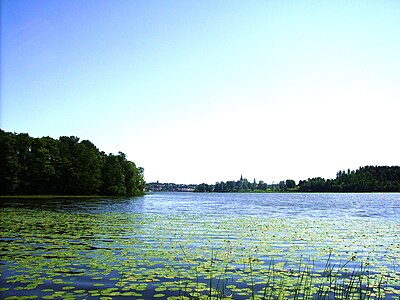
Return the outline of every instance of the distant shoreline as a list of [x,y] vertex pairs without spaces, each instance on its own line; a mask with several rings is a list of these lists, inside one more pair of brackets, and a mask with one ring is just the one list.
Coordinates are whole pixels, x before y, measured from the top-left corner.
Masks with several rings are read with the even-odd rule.
[[113,196],[97,195],[0,195],[0,199],[54,199],[59,198],[57,199],[66,198],[71,199],[90,198],[98,198],[107,197],[111,197]]

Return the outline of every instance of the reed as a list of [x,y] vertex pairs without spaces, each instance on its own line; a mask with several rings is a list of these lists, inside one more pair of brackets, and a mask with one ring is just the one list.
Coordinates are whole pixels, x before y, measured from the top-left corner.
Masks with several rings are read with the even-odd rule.
[[[276,267],[275,259],[271,257],[267,266],[257,263],[257,258],[251,257],[245,260],[243,267],[248,275],[245,279],[237,276],[225,261],[218,259],[213,248],[207,266],[208,277],[201,276],[196,265],[196,277],[188,280],[193,280],[195,284],[189,285],[195,287],[190,299],[261,299],[265,300],[278,299],[292,299],[296,300],[305,299],[384,299],[385,295],[382,288],[386,278],[385,274],[370,274],[368,265],[362,262],[356,263],[354,255],[340,263],[332,263],[332,252],[329,252],[323,269],[318,269],[315,264],[315,259],[311,258],[306,259],[300,258],[295,269],[284,270]],[[201,282],[207,282],[207,290],[201,291],[197,288]],[[186,288],[178,294],[183,299],[189,295]],[[186,251],[182,248],[185,259],[189,259]],[[351,262],[355,266],[351,269],[347,268]],[[288,260],[283,264],[288,267]]]

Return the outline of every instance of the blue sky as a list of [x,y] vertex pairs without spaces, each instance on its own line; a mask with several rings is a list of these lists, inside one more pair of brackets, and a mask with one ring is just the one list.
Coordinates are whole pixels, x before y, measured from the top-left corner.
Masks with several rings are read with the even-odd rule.
[[320,176],[331,179],[339,170],[367,165],[399,165],[400,59],[400,1],[133,1],[38,1],[2,0],[1,5],[1,129],[14,132],[26,132],[35,137],[72,135],[92,141],[101,151],[116,153],[122,150],[128,158],[145,168],[146,181],[194,183],[237,180],[241,174],[249,179],[263,180],[269,183],[290,178],[297,180]]

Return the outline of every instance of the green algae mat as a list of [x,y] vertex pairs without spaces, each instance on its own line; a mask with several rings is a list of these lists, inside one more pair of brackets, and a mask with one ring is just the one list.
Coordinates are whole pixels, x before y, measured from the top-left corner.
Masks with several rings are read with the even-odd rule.
[[110,213],[75,213],[28,209],[15,207],[0,209],[0,298],[5,299],[164,299],[399,299],[400,289],[400,222],[360,218],[347,221],[330,219],[284,218],[272,218],[257,216],[244,216],[172,214],[146,215],[126,212]]

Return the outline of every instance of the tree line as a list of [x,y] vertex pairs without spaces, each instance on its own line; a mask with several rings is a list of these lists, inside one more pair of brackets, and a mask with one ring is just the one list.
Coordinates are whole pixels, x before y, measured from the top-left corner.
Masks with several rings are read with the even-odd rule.
[[277,183],[268,184],[263,181],[259,181],[258,184],[255,179],[251,182],[241,176],[238,181],[226,181],[228,182],[221,181],[211,185],[203,183],[195,187],[195,192],[250,192],[283,192],[287,191],[292,190],[297,186],[294,180],[289,179],[285,181],[281,181]]
[[336,174],[336,178],[326,180],[320,177],[313,178],[299,182],[298,186],[298,190],[302,192],[400,192],[400,166],[365,166],[355,170],[340,171]]
[[16,133],[6,132],[0,129],[0,195],[94,195],[127,196],[143,195],[145,186],[143,168],[136,166],[134,162],[127,160],[126,155],[120,151],[117,155],[107,154],[97,148],[92,142],[73,136],[61,136],[58,140],[48,137],[34,138],[25,133]]
[[293,180],[289,179],[276,183],[268,184],[262,181],[256,182],[255,178],[252,183],[242,177],[237,181],[218,182],[214,184],[200,184],[195,189],[196,192],[400,192],[400,166],[365,166],[353,171],[350,170],[338,172],[335,179],[325,179],[321,177],[310,178],[306,180],[300,180],[298,184]]

